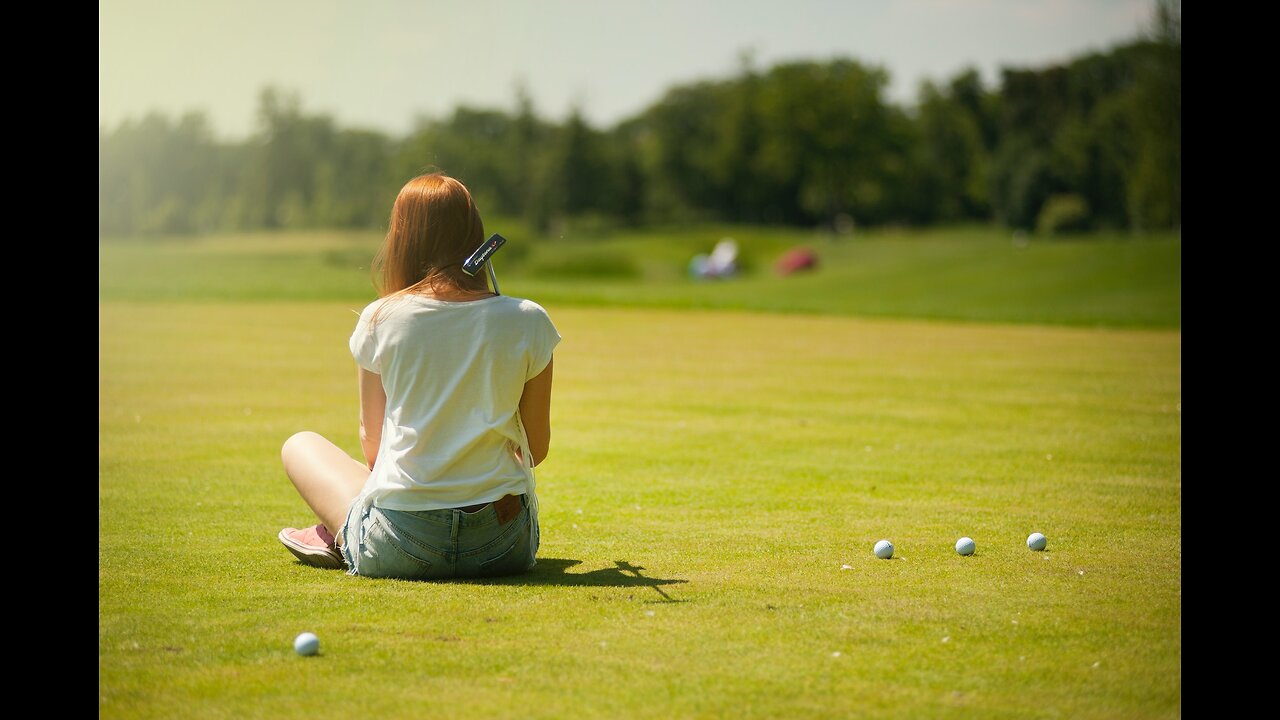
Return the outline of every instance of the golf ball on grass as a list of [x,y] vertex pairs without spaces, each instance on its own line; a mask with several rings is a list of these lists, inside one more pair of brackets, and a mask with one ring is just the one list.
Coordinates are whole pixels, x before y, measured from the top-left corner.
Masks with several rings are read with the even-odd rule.
[[968,556],[973,555],[976,550],[976,544],[970,537],[961,537],[956,543],[955,548],[957,553],[963,556]]
[[301,656],[313,656],[318,654],[320,645],[318,637],[314,633],[308,632],[300,633],[295,639],[294,644],[295,651]]
[[888,559],[892,558],[894,551],[894,546],[887,540],[879,540],[874,547],[874,553],[877,558],[884,559]]
[[1046,549],[1047,545],[1047,540],[1046,536],[1038,532],[1034,532],[1028,537],[1026,542],[1029,549],[1035,551],[1042,551]]

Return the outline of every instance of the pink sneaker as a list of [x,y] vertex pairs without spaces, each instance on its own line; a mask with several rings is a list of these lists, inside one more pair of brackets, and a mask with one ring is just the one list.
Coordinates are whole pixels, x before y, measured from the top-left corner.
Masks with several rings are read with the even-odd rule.
[[283,528],[278,535],[278,539],[304,564],[322,568],[341,569],[346,566],[345,560],[336,545],[336,541],[322,523],[305,529]]

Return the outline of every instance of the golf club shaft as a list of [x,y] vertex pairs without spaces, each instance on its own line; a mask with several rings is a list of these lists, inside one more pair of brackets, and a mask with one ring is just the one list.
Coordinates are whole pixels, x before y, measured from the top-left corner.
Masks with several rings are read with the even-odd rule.
[[489,277],[491,281],[495,295],[500,295],[498,283],[491,259],[485,263],[488,271]]

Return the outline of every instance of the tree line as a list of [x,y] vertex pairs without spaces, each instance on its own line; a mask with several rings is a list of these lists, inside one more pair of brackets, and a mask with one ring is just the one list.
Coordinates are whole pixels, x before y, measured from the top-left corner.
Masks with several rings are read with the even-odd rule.
[[297,95],[270,88],[260,94],[257,132],[242,142],[219,142],[202,113],[170,118],[156,113],[99,131],[99,235],[189,234],[243,228],[384,227],[393,196],[405,179],[434,168],[460,178],[472,189],[484,213],[523,217],[542,233],[581,218],[628,224],[707,221],[835,226],[981,221],[1046,232],[1125,228],[1137,231],[1180,229],[1180,16],[1159,5],[1156,32],[1135,41],[1044,69],[1003,68],[998,87],[985,87],[976,70],[922,85],[915,107],[900,107],[886,100],[887,72],[849,59],[781,63],[761,70],[745,59],[737,76],[674,87],[644,111],[609,128],[594,128],[576,110],[560,123],[538,116],[528,95],[518,91],[513,109],[457,108],[449,117],[424,119],[405,137],[341,127],[329,116],[305,111]]

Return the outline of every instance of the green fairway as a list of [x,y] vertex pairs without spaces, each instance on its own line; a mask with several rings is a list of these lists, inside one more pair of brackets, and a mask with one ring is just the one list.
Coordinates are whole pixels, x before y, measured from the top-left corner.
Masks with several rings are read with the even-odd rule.
[[[909,231],[874,231],[838,239],[795,229],[712,226],[603,233],[569,233],[563,238],[530,240],[518,224],[496,220],[487,225],[513,239],[494,259],[505,292],[560,306],[619,306],[683,309],[709,308],[833,315],[857,315],[1113,327],[1181,327],[1181,240],[1169,234],[1144,238],[1105,233],[1074,240],[1031,239],[1024,247],[1013,244],[1007,231],[981,227]],[[356,300],[369,299],[369,263],[381,238],[374,232],[306,232],[174,239],[169,241],[100,242],[99,295],[104,300],[163,299]],[[720,238],[732,236],[741,245],[745,276],[728,282],[694,282],[685,277],[685,266],[694,254],[709,252]],[[816,272],[785,278],[773,275],[772,262],[788,248],[801,245],[813,248],[821,260]]]
[[[565,339],[557,352],[551,455],[538,472],[544,536],[538,566],[530,575],[480,583],[374,581],[301,566],[274,538],[280,527],[314,522],[281,471],[278,446],[295,430],[317,430],[357,454],[355,371],[345,343],[369,292],[357,265],[367,260],[371,236],[302,236],[204,241],[195,245],[100,244],[99,383],[99,712],[102,717],[547,717],[669,718],[678,717],[1172,717],[1181,715],[1181,334],[1177,329],[1107,329],[587,306],[593,302],[711,306],[1093,325],[1180,326],[1180,243],[1067,243],[1016,249],[979,237],[945,249],[886,238],[846,247],[847,260],[769,299],[787,281],[761,276],[737,284],[696,286],[677,278],[553,283],[532,278],[540,248],[503,289],[544,302]],[[290,644],[302,630],[320,635],[322,656],[299,659]],[[876,560],[870,549],[882,537],[898,546],[895,560]],[[977,540],[977,555],[961,559],[951,547],[962,534]],[[1033,530],[1049,536],[1048,552],[1030,553],[1023,543]],[[883,289],[883,296],[847,284],[855,277]]]

